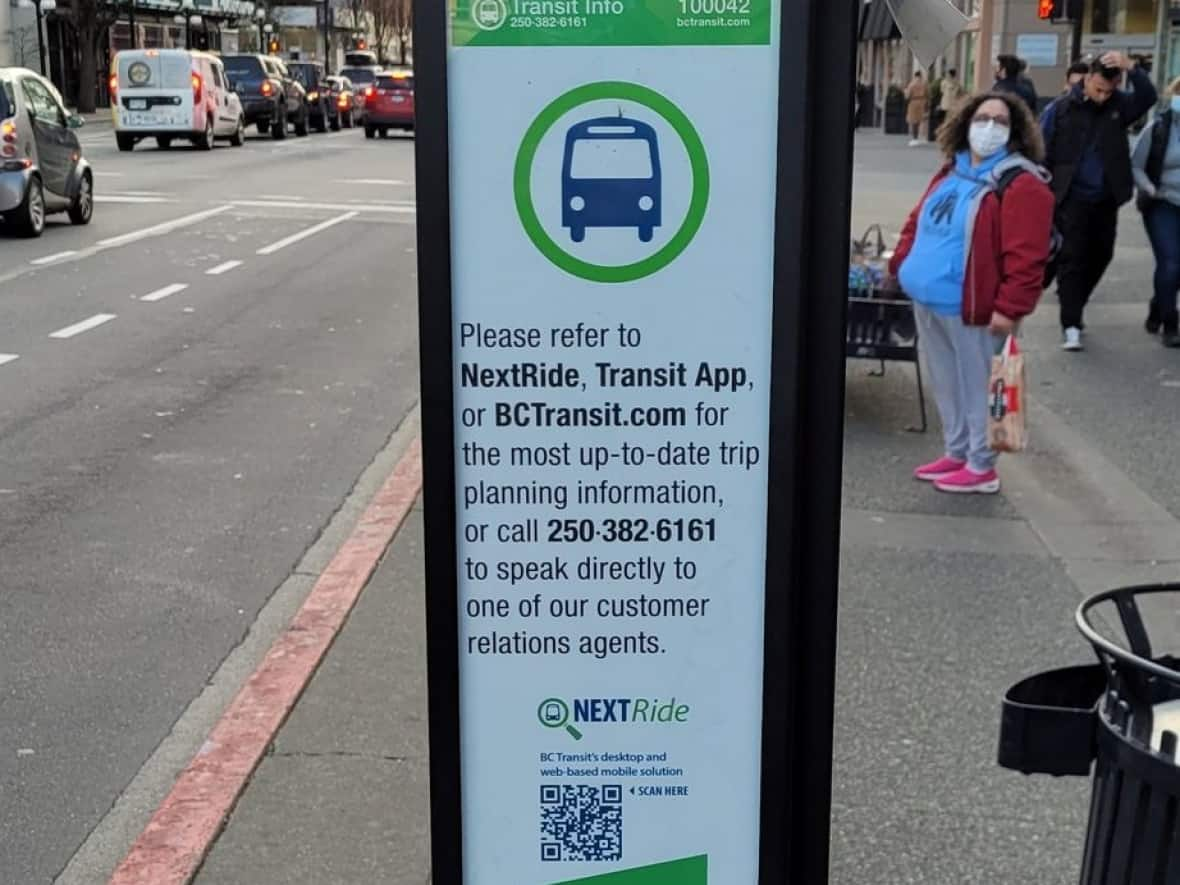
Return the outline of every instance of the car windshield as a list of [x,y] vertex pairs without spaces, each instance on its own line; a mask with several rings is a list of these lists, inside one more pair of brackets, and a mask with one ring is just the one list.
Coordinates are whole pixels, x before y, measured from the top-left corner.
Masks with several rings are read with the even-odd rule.
[[394,90],[401,90],[414,91],[414,81],[412,77],[380,76],[377,81],[379,88]]
[[249,57],[234,57],[230,56],[223,59],[224,66],[228,77],[233,81],[256,79],[261,79],[263,75],[261,63],[257,58]]
[[318,69],[312,65],[303,65],[295,64],[289,66],[289,70],[293,78],[306,87],[316,87],[320,82]]
[[0,119],[6,118],[12,116],[15,112],[15,102],[11,83],[6,80],[0,80]]
[[349,79],[353,84],[362,85],[372,84],[377,80],[375,72],[366,69],[352,68],[345,68],[341,73]]

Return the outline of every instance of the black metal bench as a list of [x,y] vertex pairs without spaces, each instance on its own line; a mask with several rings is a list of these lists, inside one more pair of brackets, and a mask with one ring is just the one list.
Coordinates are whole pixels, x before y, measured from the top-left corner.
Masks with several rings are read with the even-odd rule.
[[909,362],[915,366],[921,423],[917,428],[910,426],[907,430],[926,433],[928,424],[922,374],[918,353],[918,336],[913,314],[913,303],[896,293],[876,292],[873,297],[852,297],[848,298],[846,345],[846,358],[880,361],[880,370],[869,373],[878,377],[885,375],[885,362]]

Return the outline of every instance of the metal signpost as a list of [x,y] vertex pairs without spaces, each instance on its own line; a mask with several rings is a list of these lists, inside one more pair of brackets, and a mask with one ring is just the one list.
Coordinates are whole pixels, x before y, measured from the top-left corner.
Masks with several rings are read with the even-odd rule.
[[844,302],[847,262],[856,0],[458,0],[418,4],[415,15],[418,234],[423,420],[433,863],[434,885],[813,885],[827,880],[844,365]]

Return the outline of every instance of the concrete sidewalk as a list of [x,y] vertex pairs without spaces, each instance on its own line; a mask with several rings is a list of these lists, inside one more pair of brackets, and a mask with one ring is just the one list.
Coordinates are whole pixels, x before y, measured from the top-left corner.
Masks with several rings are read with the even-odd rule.
[[[891,366],[883,379],[868,376],[869,364],[849,364],[848,379],[832,876],[833,885],[988,885],[1023,882],[1072,885],[1079,871],[1089,785],[1080,779],[1025,778],[995,765],[1000,696],[1007,686],[1030,672],[1092,659],[1071,623],[1082,595],[1103,586],[1178,573],[1178,522],[1138,476],[1139,445],[1129,425],[1120,451],[1109,451],[1105,436],[1074,420],[1071,398],[1037,404],[1032,451],[1002,463],[1006,493],[991,499],[943,496],[910,478],[911,467],[941,450],[936,423],[925,436],[904,431],[917,417],[912,366]],[[362,885],[429,882],[421,514],[415,511],[399,533],[341,634],[261,764],[195,880],[202,885]],[[896,230],[937,160],[933,150],[878,136],[865,136],[858,142],[856,228],[877,220]],[[1118,375],[1116,358],[1093,352],[1088,363],[1064,362],[1052,347],[1052,309],[1029,326],[1035,375],[1070,391],[1069,375],[1081,366],[1107,366],[1107,384],[1132,402],[1138,394],[1136,374]],[[1129,232],[1131,260],[1120,258],[1113,273],[1142,283],[1151,276]],[[1159,622],[1164,640],[1180,644],[1175,618]]]

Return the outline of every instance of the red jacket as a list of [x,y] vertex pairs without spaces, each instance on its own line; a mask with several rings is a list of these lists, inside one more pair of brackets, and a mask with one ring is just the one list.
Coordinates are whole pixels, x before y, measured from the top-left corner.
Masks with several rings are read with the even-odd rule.
[[[1049,254],[1055,202],[1051,190],[1038,176],[1030,173],[1017,175],[1006,188],[1002,201],[993,191],[985,195],[978,210],[964,280],[962,319],[967,326],[989,325],[994,311],[1016,321],[1033,312],[1042,294],[1045,268]],[[895,278],[914,244],[921,210],[927,198],[952,170],[949,163],[935,175],[922,198],[907,219],[889,266],[890,272]]]

